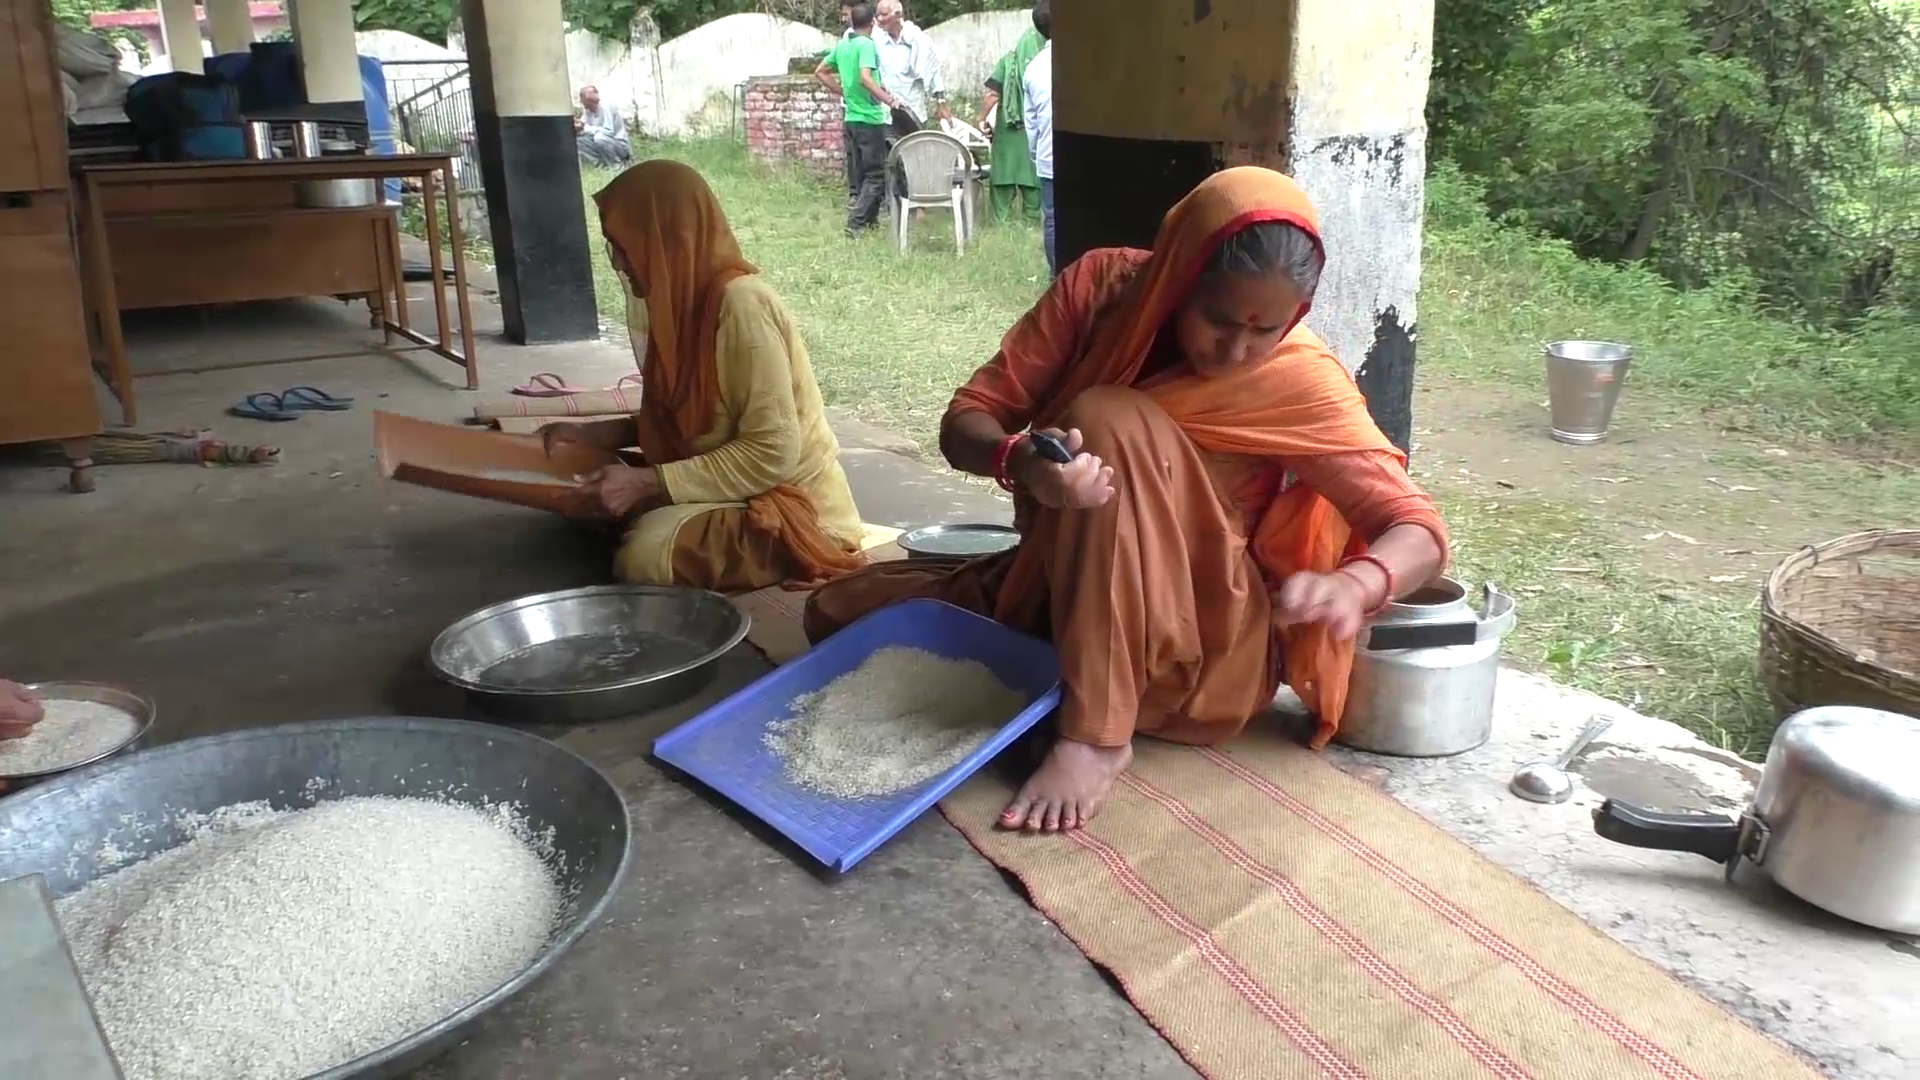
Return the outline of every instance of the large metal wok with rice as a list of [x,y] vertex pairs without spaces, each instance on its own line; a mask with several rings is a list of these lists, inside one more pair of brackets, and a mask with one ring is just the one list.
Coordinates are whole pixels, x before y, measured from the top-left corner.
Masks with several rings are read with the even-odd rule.
[[171,849],[187,840],[180,817],[262,799],[278,809],[298,809],[333,799],[368,796],[441,798],[470,805],[516,803],[532,828],[551,837],[550,867],[571,904],[542,951],[518,974],[439,1021],[374,1052],[317,1074],[309,1080],[385,1080],[403,1075],[457,1043],[477,1021],[552,968],[607,906],[622,876],[628,855],[629,829],[624,802],[615,786],[591,764],[554,743],[508,728],[444,719],[373,717],[259,728],[189,740],[93,765],[0,800],[0,880],[39,873],[55,898],[69,894],[130,861]]

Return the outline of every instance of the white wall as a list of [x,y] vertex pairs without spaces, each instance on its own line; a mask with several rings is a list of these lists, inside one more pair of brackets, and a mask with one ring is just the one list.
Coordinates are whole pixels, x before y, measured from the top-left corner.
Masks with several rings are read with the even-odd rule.
[[[1010,51],[1020,36],[1033,25],[1030,11],[1021,10],[984,12],[962,15],[927,29],[942,60],[943,73],[949,95],[977,101],[983,96],[985,80],[1004,55]],[[976,117],[961,117],[969,122]]]
[[[750,13],[727,16],[661,44],[647,19],[637,20],[633,42],[617,44],[578,29],[566,36],[568,73],[573,95],[586,85],[596,85],[604,99],[619,106],[635,133],[656,137],[725,133],[731,121],[734,88],[752,76],[785,73],[791,58],[820,52],[832,46],[836,36],[799,23],[764,14]],[[949,93],[977,101],[987,75],[1032,22],[1027,11],[1002,11],[964,15],[927,29],[941,57]],[[395,31],[369,31],[357,35],[360,53],[385,60],[461,60],[458,41],[450,49]],[[397,65],[388,69],[389,79],[415,81],[459,71],[434,65]],[[465,91],[465,79],[445,89],[450,94]]]
[[[803,24],[763,14],[736,14],[719,19],[657,46],[648,44],[646,28],[639,30],[637,42],[621,45],[579,30],[568,35],[568,61],[574,91],[595,84],[604,99],[618,104],[639,133],[662,138],[725,131],[730,121],[734,87],[752,76],[785,73],[790,58],[824,51],[835,43],[835,36]],[[942,60],[949,92],[978,100],[987,74],[1032,21],[1027,11],[969,14],[928,29]]]

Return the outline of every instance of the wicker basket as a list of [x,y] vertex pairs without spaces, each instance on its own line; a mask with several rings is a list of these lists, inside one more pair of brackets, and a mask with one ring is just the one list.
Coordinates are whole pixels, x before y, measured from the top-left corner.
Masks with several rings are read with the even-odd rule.
[[1760,671],[1771,700],[1782,718],[1800,709],[1825,705],[1859,705],[1920,717],[1920,529],[1864,531],[1801,550],[1778,565],[1768,577],[1762,599]]

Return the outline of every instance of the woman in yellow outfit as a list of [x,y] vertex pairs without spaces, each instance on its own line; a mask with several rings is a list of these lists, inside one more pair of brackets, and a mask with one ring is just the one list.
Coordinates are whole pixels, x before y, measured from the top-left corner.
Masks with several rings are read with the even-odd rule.
[[628,286],[629,333],[643,374],[643,403],[637,416],[583,424],[561,423],[544,429],[548,452],[574,441],[608,451],[638,446],[645,464],[610,466],[588,480],[588,494],[605,512],[629,524],[614,563],[623,582],[688,585],[734,592],[785,582],[816,584],[861,568],[861,525],[800,333],[782,302],[742,254],[713,191],[693,168],[677,162],[652,159],[624,171],[595,196],[613,264]]

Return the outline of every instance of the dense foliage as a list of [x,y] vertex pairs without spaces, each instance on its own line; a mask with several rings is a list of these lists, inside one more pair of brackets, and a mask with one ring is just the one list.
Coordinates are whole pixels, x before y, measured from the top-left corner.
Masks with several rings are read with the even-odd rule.
[[1676,285],[1734,291],[1813,326],[1859,326],[1875,312],[1920,319],[1920,73],[1920,10],[1909,0],[1437,0],[1436,57],[1428,117],[1436,159],[1449,159],[1484,184],[1492,212],[1566,240],[1578,254],[1613,261],[1644,262]]

